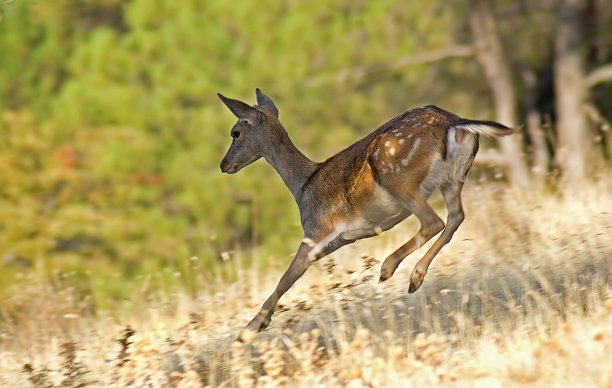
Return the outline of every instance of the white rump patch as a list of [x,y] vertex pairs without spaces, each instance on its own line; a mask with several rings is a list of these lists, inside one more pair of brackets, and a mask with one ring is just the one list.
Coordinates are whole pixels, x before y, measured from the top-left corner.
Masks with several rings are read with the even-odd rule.
[[456,142],[456,135],[457,129],[462,130],[467,130],[461,126],[451,127],[448,133],[447,142],[447,160],[451,167],[451,176],[456,180],[462,182],[465,180],[466,174],[473,161],[476,138],[474,133],[469,130],[465,137],[461,143]]

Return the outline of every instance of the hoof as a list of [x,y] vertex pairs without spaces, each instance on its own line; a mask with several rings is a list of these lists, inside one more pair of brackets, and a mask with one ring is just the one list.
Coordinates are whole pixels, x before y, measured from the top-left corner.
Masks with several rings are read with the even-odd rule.
[[395,271],[391,270],[386,269],[383,265],[383,267],[381,270],[380,278],[379,279],[379,283],[381,283],[391,278],[394,272]]
[[257,332],[246,328],[241,331],[236,339],[236,341],[243,343],[250,343],[254,341],[257,335]]
[[409,293],[413,293],[417,291],[420,287],[422,283],[422,281],[417,283],[418,282],[414,282],[411,278],[409,286]]
[[265,312],[260,312],[253,318],[243,330],[241,334],[248,332],[257,333],[267,328],[271,320],[271,316],[267,316]]
[[409,290],[409,293],[413,293],[418,290],[421,286],[424,280],[424,273],[423,275],[415,274],[414,271],[410,278]]
[[410,276],[409,293],[413,293],[419,289],[423,282],[427,271],[423,271],[419,270],[418,263],[417,265]]

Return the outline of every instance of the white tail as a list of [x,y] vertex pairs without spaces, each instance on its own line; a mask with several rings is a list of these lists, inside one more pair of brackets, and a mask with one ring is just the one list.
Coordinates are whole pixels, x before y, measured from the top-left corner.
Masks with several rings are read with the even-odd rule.
[[465,130],[473,134],[483,135],[488,136],[505,136],[514,133],[519,129],[511,129],[500,124],[495,122],[489,121],[482,121],[470,120],[465,123],[456,125],[455,127]]
[[[415,292],[421,285],[431,262],[442,247],[448,243],[464,218],[461,195],[464,180],[478,150],[479,134],[497,136],[507,135],[517,131],[495,122],[468,120],[431,105],[410,110],[384,124],[366,137],[321,163],[312,162],[295,147],[278,119],[278,110],[270,98],[257,89],[256,93],[258,105],[253,107],[240,101],[218,95],[239,120],[231,130],[233,141],[221,164],[221,171],[233,174],[262,156],[275,168],[295,198],[299,208],[304,237],[292,262],[275,289],[246,329],[258,331],[268,326],[279,298],[301,277],[311,263],[347,244],[360,239],[373,236],[391,228],[413,213],[421,223],[420,231],[385,259],[381,269],[380,282],[391,277],[403,259],[437,234],[442,233],[423,257],[417,263],[410,277],[409,292]],[[446,225],[427,202],[427,198],[435,190],[441,191],[448,209]]]

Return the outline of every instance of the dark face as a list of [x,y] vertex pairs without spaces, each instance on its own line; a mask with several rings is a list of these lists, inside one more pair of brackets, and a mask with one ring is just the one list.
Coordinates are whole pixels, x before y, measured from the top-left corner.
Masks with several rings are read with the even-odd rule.
[[239,120],[234,126],[231,131],[231,135],[233,139],[231,146],[222,161],[220,165],[222,172],[232,174],[237,172],[244,167],[254,162],[262,156],[262,152],[266,146],[266,136],[270,128],[270,120],[278,122],[278,110],[270,98],[264,94],[258,89],[256,89],[256,94],[258,106],[252,107],[244,102],[226,97],[220,94],[217,94],[223,102]]
[[239,119],[231,130],[232,142],[230,147],[222,161],[220,167],[223,173],[234,174],[244,167],[254,162],[261,157],[258,147],[259,143],[255,137],[256,128],[254,128],[252,119]]

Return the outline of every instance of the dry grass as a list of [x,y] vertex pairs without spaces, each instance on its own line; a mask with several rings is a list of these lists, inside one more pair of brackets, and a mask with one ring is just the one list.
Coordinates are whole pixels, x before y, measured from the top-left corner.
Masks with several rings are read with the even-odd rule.
[[270,328],[244,343],[232,342],[240,329],[251,317],[274,286],[280,273],[242,272],[239,282],[202,293],[196,300],[178,292],[168,303],[149,303],[137,313],[93,316],[86,301],[81,301],[59,275],[54,285],[31,285],[4,302],[0,312],[0,386],[177,386],[377,386],[583,386],[612,387],[612,296],[610,284],[612,261],[612,187],[604,181],[575,195],[556,196],[512,191],[478,186],[464,193],[467,221],[435,260],[423,286],[414,296],[406,293],[411,268],[424,249],[407,258],[393,278],[383,284],[377,283],[381,260],[415,231],[414,221],[380,237],[349,246],[316,264],[284,298]]

